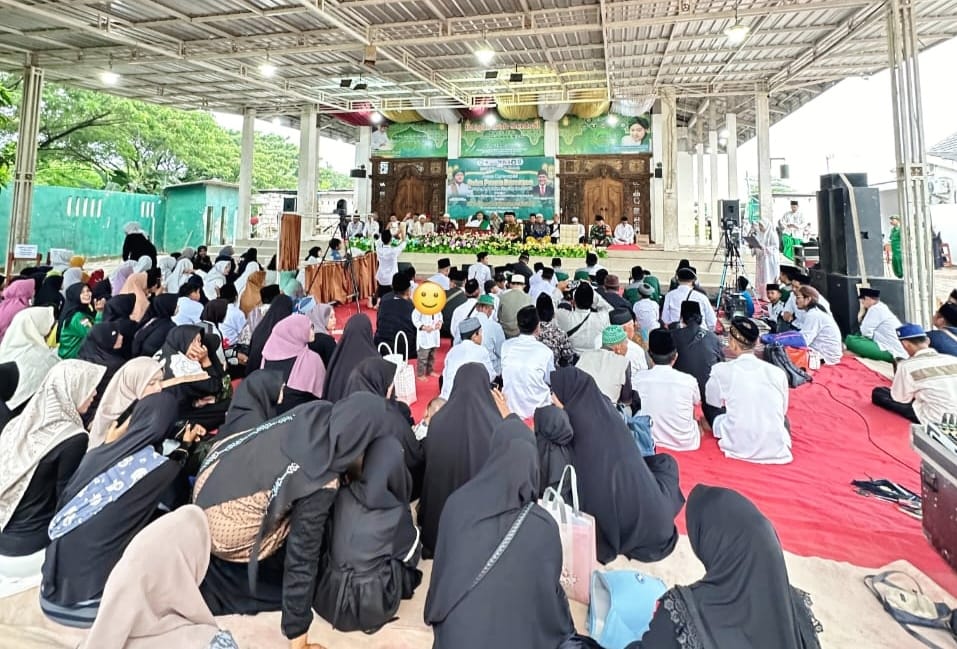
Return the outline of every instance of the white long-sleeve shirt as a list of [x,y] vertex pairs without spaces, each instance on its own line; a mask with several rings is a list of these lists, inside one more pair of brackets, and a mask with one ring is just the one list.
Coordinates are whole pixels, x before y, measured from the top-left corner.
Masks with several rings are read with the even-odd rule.
[[536,408],[551,404],[550,376],[555,368],[553,351],[532,336],[521,334],[517,337],[507,340],[502,346],[502,366],[503,392],[510,410],[523,419],[531,418]]
[[888,352],[898,359],[904,359],[908,356],[896,334],[896,329],[901,326],[901,322],[884,302],[878,302],[867,309],[866,313],[860,324],[861,335],[872,339],[881,350]]
[[635,315],[640,329],[644,332],[646,332],[659,327],[660,313],[660,308],[657,302],[649,298],[643,298],[634,303],[633,310]]
[[614,242],[621,244],[633,244],[635,237],[635,229],[628,223],[620,223],[615,227],[614,234]]
[[478,282],[480,290],[484,290],[485,283],[492,278],[491,270],[488,265],[481,262],[477,262],[469,266],[468,277],[470,279],[474,279]]
[[440,273],[436,273],[427,280],[438,285],[447,291],[450,290],[451,286],[449,278],[446,274]]
[[792,461],[790,433],[784,423],[788,405],[788,380],[783,370],[750,354],[743,354],[734,360],[714,365],[705,390],[706,402],[713,406],[726,408],[726,413],[717,416],[713,423],[714,436],[719,439],[719,446],[727,457],[763,464],[786,464]]
[[[434,315],[426,315],[416,309],[412,311],[412,321],[417,330],[416,340],[418,349],[434,349],[440,347],[440,330],[443,320],[441,312]],[[439,325],[434,331],[425,331],[420,328],[426,325]]]
[[485,366],[489,374],[489,383],[497,376],[492,365],[488,350],[484,347],[475,343],[471,340],[467,340],[452,348],[446,356],[442,374],[442,389],[439,397],[447,400],[452,390],[456,373],[462,365],[475,362]]
[[675,323],[680,321],[681,303],[687,299],[699,303],[703,319],[703,324],[710,331],[714,331],[717,321],[716,313],[709,300],[703,293],[696,291],[690,286],[680,285],[665,295],[664,306],[661,313],[661,319],[665,326]]
[[641,399],[641,413],[653,417],[652,436],[657,443],[666,448],[677,451],[696,451],[700,445],[700,430],[694,414],[694,408],[700,401],[700,389],[695,378],[668,365],[657,365],[648,370],[632,375],[632,386],[638,393]]
[[827,364],[839,364],[843,355],[843,340],[838,326],[832,316],[818,308],[814,308],[805,311],[800,330],[808,347],[821,355]]
[[376,281],[383,286],[391,285],[394,276],[398,271],[398,257],[405,249],[407,241],[403,239],[397,246],[378,244],[376,250],[379,266],[376,275]]

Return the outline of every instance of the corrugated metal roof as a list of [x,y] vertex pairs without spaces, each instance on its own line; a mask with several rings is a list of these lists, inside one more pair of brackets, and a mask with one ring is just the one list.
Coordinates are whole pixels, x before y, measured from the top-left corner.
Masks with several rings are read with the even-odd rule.
[[954,133],[934,145],[926,152],[930,155],[955,162],[957,162],[957,133]]
[[[487,95],[508,95],[514,102],[553,103],[594,96],[612,99],[639,99],[656,95],[663,85],[677,88],[680,125],[714,108],[717,113],[737,111],[743,139],[753,132],[753,94],[757,83],[769,84],[773,122],[780,119],[845,77],[872,74],[887,67],[884,2],[880,0],[469,0],[202,0],[0,0],[0,68],[17,69],[30,53],[52,80],[167,105],[235,112],[251,106],[264,116],[285,115],[295,122],[303,105],[318,104],[323,113],[382,107],[470,106],[482,103]],[[924,0],[916,4],[919,43],[924,49],[957,35],[957,0]],[[752,30],[741,45],[731,46],[723,32],[737,20]],[[119,85],[104,89],[98,75],[109,68],[123,76]],[[493,65],[481,66],[473,53],[484,46],[497,52]],[[361,77],[369,89],[360,92],[340,87],[340,79]],[[278,68],[275,77],[266,78],[258,70],[267,60]],[[376,64],[363,63],[365,46],[376,46]],[[506,73],[518,70],[526,76],[520,84],[508,83]],[[498,79],[484,79],[488,70],[498,70]]]

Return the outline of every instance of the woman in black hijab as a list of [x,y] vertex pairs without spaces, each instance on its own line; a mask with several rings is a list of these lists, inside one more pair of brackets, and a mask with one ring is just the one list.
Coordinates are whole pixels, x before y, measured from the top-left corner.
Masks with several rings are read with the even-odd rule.
[[[128,429],[117,437],[108,435],[106,443],[91,450],[85,455],[66,487],[50,527],[51,544],[47,548],[43,566],[40,605],[45,614],[57,623],[81,628],[90,627],[95,617],[107,578],[131,539],[150,522],[161,514],[184,503],[188,494],[183,467],[187,454],[186,448],[175,449],[167,458],[160,454],[162,443],[176,415],[175,399],[164,391],[144,398],[137,403],[129,419]],[[184,437],[185,443],[193,442],[193,431],[187,431]]]
[[573,429],[572,454],[577,474],[582,510],[594,516],[598,527],[598,560],[604,564],[614,560],[620,553],[638,561],[649,562],[661,560],[672,552],[679,536],[673,521],[685,502],[679,486],[677,464],[671,456],[661,454],[643,458],[624,421],[608,400],[603,397],[592,377],[574,366],[557,370],[552,374],[551,387],[567,413]]
[[[572,464],[571,445],[574,434],[568,415],[563,409],[551,405],[536,409],[534,413],[534,428],[540,468],[539,494],[542,495],[547,487],[557,488],[565,467]],[[566,487],[561,495],[565,497],[571,497],[571,483],[566,481]]]
[[771,522],[746,498],[733,490],[699,484],[690,492],[686,510],[687,529],[693,551],[707,571],[701,580],[689,586],[677,586],[667,591],[660,600],[649,629],[640,641],[629,645],[631,649],[820,649],[817,635],[822,629],[811,612],[809,596],[790,585],[781,546]]
[[294,311],[294,305],[291,298],[285,295],[279,295],[273,300],[261,322],[257,325],[251,336],[247,364],[247,371],[251,373],[261,368],[263,363],[262,351],[274,328],[280,321],[291,315]]
[[320,552],[340,476],[348,471],[354,479],[361,479],[362,457],[371,441],[383,436],[390,436],[388,408],[383,398],[359,392],[334,405],[321,401],[304,404],[250,431],[235,435],[214,448],[199,471],[194,490],[194,502],[205,510],[212,535],[212,558],[201,592],[214,615],[282,610],[282,631],[290,641],[302,639],[312,621],[311,605],[318,575]]
[[183,381],[164,389],[166,393],[172,393],[178,400],[179,421],[202,425],[207,431],[215,430],[223,423],[230,404],[229,397],[231,387],[227,376],[216,358],[218,340],[211,336],[203,337],[201,328],[194,325],[182,325],[171,329],[163,346],[155,357],[163,366],[164,380],[179,379]]
[[[567,600],[560,584],[562,565],[562,549],[557,525],[550,515],[535,504],[538,496],[539,470],[535,445],[531,432],[517,416],[512,415],[500,421],[495,430],[490,455],[478,473],[450,496],[441,521],[424,618],[433,628],[434,638],[433,649],[484,649],[488,647],[520,647],[524,649],[556,649],[576,633]],[[503,539],[520,518],[521,522],[509,544],[494,565],[476,585],[476,579]]]
[[411,598],[416,587],[421,583],[422,573],[416,567],[420,557],[420,544],[409,505],[412,488],[411,477],[405,467],[401,445],[393,437],[382,437],[369,444],[363,461],[362,478],[339,490],[334,505],[328,551],[324,554],[313,604],[314,610],[335,628],[342,631],[362,630],[370,634],[393,619],[401,600]]
[[424,474],[424,447],[422,442],[417,439],[412,429],[415,422],[408,404],[397,400],[390,394],[397,368],[395,364],[376,355],[361,361],[353,370],[346,385],[345,394],[351,394],[361,391],[370,392],[386,398],[389,405],[395,415],[405,421],[407,426],[401,428],[401,435],[398,439],[403,449],[406,466],[412,478],[413,487],[410,501],[420,498]]
[[64,279],[62,275],[58,274],[48,276],[44,278],[35,295],[33,301],[33,306],[52,306],[54,309],[54,317],[59,320],[62,309],[64,305],[64,297],[61,292]]
[[256,248],[249,248],[240,256],[240,260],[236,272],[236,276],[238,277],[243,275],[249,262],[257,262],[257,255],[258,253]]
[[16,362],[7,362],[5,363],[0,363],[0,432],[13,417],[13,415],[5,403],[12,398],[16,391],[19,381],[19,371]]
[[283,399],[284,377],[281,372],[270,370],[258,370],[252,373],[241,382],[232,399],[223,425],[219,429],[216,437],[219,441],[227,436],[254,428],[279,414]]
[[123,366],[127,359],[122,355],[123,337],[119,332],[115,322],[103,322],[93,326],[84,340],[77,355],[77,359],[103,366],[106,370],[96,389],[96,393],[85,417],[85,421],[91,421],[108,384],[119,369]]
[[346,387],[350,375],[354,368],[364,359],[370,357],[381,357],[373,343],[373,337],[371,321],[365,314],[357,314],[348,320],[328,366],[324,386],[324,399],[334,403],[348,394]]
[[454,491],[473,478],[488,459],[493,430],[503,419],[490,391],[487,368],[478,363],[467,363],[458,370],[448,402],[430,419],[428,433],[424,441],[425,455],[425,467],[422,492],[418,507],[418,521],[422,531],[424,558],[431,558],[437,539],[440,518],[447,499]]
[[132,294],[120,294],[110,299],[105,308],[103,322],[113,323],[115,328],[124,338],[120,354],[126,359],[132,358],[133,341],[140,324],[131,319],[137,298]]
[[176,326],[172,319],[175,313],[178,299],[177,295],[164,293],[154,297],[144,317],[145,325],[135,333],[132,349],[134,356],[153,356],[163,345],[170,330]]

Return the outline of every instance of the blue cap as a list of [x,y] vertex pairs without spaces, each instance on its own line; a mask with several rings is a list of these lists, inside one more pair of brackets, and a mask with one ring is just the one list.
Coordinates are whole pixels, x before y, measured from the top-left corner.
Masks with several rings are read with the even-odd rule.
[[915,338],[925,337],[926,333],[922,326],[910,323],[906,323],[896,329],[897,336],[899,340],[903,340]]

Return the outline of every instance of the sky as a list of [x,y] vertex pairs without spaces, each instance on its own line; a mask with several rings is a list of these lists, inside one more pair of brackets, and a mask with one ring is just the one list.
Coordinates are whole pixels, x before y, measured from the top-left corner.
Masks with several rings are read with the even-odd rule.
[[[355,149],[354,145],[330,138],[320,136],[320,154],[321,164],[327,164],[337,171],[347,174],[355,165]],[[300,139],[299,130],[276,125],[270,121],[257,119],[255,123],[255,128],[257,132],[279,135],[298,146]],[[232,131],[241,131],[243,119],[241,115],[214,112],[213,115],[219,125]]]
[[[831,171],[866,172],[871,184],[893,180],[893,168],[895,164],[893,125],[889,71],[884,71],[867,78],[856,77],[845,80],[774,125],[770,134],[772,157],[784,158],[790,169],[789,183],[795,191],[811,193],[819,187],[819,176],[828,172],[828,156]],[[953,39],[920,54],[920,68],[926,145],[928,149],[957,130],[953,65],[957,58],[957,39]],[[323,137],[320,142],[320,158],[337,170],[346,173],[354,166],[354,145]],[[739,147],[739,172],[755,177],[757,173],[756,141],[752,140]],[[256,131],[279,134],[298,145],[298,130],[275,125],[265,120],[256,120]],[[214,112],[215,119],[223,126],[232,130],[242,130],[242,116]]]
[[[889,72],[885,70],[868,78],[855,77],[845,80],[774,125],[770,132],[771,157],[784,157],[790,169],[789,183],[795,191],[810,192],[819,188],[819,176],[828,172],[828,155],[833,156],[830,165],[831,172],[867,172],[869,184],[891,181],[895,164],[893,118]],[[957,112],[955,108],[954,63],[957,59],[957,39],[953,39],[920,54],[919,60],[926,149],[957,131]],[[756,141],[752,140],[739,148],[739,169],[753,177],[757,174],[757,156]]]

